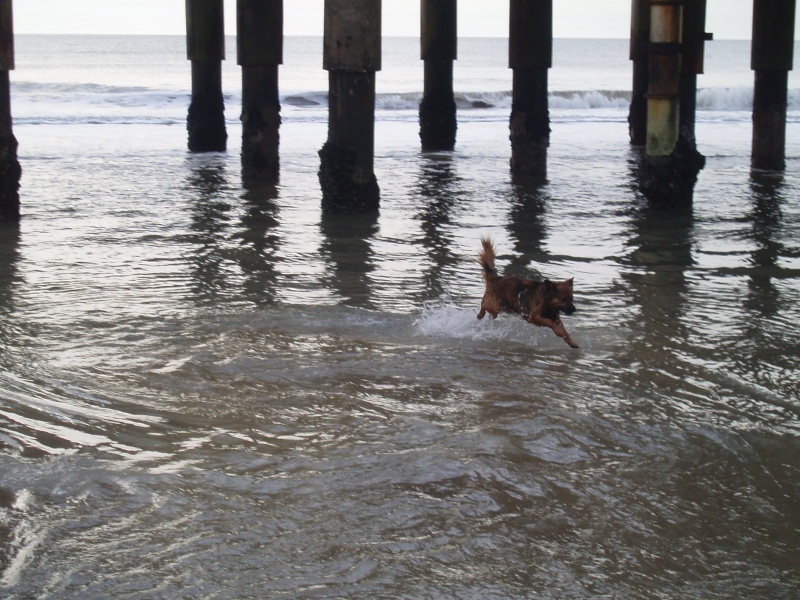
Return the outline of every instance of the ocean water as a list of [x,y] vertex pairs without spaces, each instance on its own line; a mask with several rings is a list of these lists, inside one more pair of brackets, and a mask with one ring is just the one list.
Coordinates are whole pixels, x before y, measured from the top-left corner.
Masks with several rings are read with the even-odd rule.
[[[365,218],[322,216],[317,153],[326,139],[326,82],[319,39],[288,38],[282,74],[281,178],[276,186],[243,185],[239,163],[239,78],[232,39],[224,72],[229,142],[227,153],[189,154],[186,149],[189,72],[182,37],[17,36],[11,101],[22,166],[22,223],[0,229],[0,594],[9,598],[586,598],[789,598],[800,593],[800,172],[800,79],[791,73],[785,173],[752,173],[749,167],[752,89],[748,42],[708,43],[705,75],[699,76],[697,146],[707,159],[688,212],[652,211],[636,191],[635,152],[629,147],[626,123],[631,69],[625,40],[557,40],[550,78],[552,130],[547,183],[531,183],[508,174],[510,82],[505,40],[462,39],[455,71],[459,126],[455,152],[420,153],[416,118],[423,74],[416,39],[386,39],[378,85],[375,170],[381,189],[381,215]],[[496,240],[499,269],[531,277],[575,277],[577,313],[564,319],[580,350],[511,316],[479,322],[475,317],[483,290],[475,256],[485,234]]]

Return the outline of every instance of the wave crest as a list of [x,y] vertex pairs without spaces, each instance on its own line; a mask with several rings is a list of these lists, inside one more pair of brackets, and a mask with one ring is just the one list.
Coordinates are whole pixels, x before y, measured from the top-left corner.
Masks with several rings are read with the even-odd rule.
[[[22,123],[158,123],[173,124],[185,120],[191,92],[93,84],[34,83],[22,81],[12,83],[14,119]],[[630,90],[563,90],[549,92],[549,106],[557,120],[625,119],[631,98]],[[753,102],[753,88],[744,87],[700,88],[697,95],[698,118],[703,119],[740,121],[750,118]],[[456,108],[464,119],[505,118],[512,106],[512,91],[455,92]],[[295,92],[281,95],[282,110],[287,118],[320,120],[327,119],[328,95],[326,91]],[[378,121],[386,114],[389,118],[416,119],[422,91],[387,93],[377,93],[375,107]],[[238,122],[241,103],[241,91],[225,93],[226,117],[229,122]],[[800,119],[800,90],[794,89],[788,93],[788,119],[791,123]]]

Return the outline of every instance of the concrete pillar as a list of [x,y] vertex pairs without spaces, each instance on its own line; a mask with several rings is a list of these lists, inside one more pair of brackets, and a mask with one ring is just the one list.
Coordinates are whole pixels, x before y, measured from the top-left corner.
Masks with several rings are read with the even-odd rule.
[[226,151],[227,137],[224,114],[224,102],[222,92],[222,61],[225,57],[224,21],[223,16],[223,0],[186,0],[187,30],[187,55],[192,64],[192,96],[187,118],[188,144],[189,150],[193,152]]
[[628,118],[630,143],[635,146],[644,146],[646,141],[647,119],[647,94],[649,83],[649,55],[648,51],[650,28],[650,13],[649,0],[632,0],[630,50],[630,58],[633,63],[632,95]]
[[278,67],[282,62],[283,38],[283,0],[237,0],[237,62],[242,68],[242,152],[241,157],[243,177],[247,179],[277,179],[279,175],[280,108],[278,74]]
[[549,144],[550,129],[548,96],[548,70],[552,65],[552,0],[510,0],[509,65],[513,72],[512,108],[510,121],[511,159],[510,164],[512,173],[545,177],[547,170],[547,148]]
[[421,0],[421,57],[424,62],[424,91],[419,111],[421,147],[424,151],[453,150],[455,145],[457,128],[456,107],[453,90],[453,62],[457,57],[457,0]]
[[374,129],[375,73],[381,68],[381,0],[325,0],[323,68],[329,72],[329,117],[327,141],[319,152],[321,161],[319,175],[322,192],[322,210],[328,213],[357,213],[376,212],[379,207],[379,187],[374,172]]
[[17,155],[18,142],[13,134],[11,112],[9,71],[14,70],[14,52],[12,6],[11,0],[0,0],[0,222],[17,222],[20,218],[20,210],[19,187],[21,175],[21,169]]
[[751,68],[755,71],[751,165],[753,169],[782,171],[785,167],[785,139],[787,100],[788,72],[793,68],[794,27],[795,19],[795,0],[754,0]]
[[682,23],[681,66],[679,124],[679,137],[692,147],[696,147],[695,131],[696,111],[697,75],[704,73],[704,51],[705,41],[710,40],[714,37],[705,32],[706,6],[706,0],[684,0]]

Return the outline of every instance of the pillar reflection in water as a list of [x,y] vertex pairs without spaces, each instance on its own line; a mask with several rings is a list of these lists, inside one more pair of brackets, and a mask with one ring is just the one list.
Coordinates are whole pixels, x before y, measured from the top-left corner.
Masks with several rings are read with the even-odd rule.
[[277,292],[278,267],[279,261],[278,253],[281,245],[281,239],[277,232],[279,225],[279,208],[276,201],[279,195],[278,190],[274,183],[250,181],[245,184],[242,199],[244,203],[241,219],[241,231],[237,234],[240,244],[237,254],[240,268],[244,277],[243,288],[245,297],[252,300],[257,306],[272,305],[278,303]]
[[418,177],[417,188],[422,203],[416,219],[420,221],[423,234],[422,244],[426,255],[423,289],[424,301],[434,300],[442,297],[448,287],[445,282],[446,273],[456,268],[461,258],[453,253],[452,217],[454,211],[467,199],[451,155],[429,155],[423,159]]
[[751,266],[747,307],[766,317],[775,316],[780,310],[780,295],[773,279],[787,275],[779,266],[779,260],[787,251],[780,239],[780,231],[783,226],[783,218],[782,205],[785,200],[783,196],[784,178],[779,174],[752,173],[750,185],[752,192],[753,207],[750,216],[752,227],[752,237],[755,247],[751,254]]
[[547,183],[542,178],[520,175],[512,175],[512,190],[510,219],[508,226],[510,237],[513,241],[515,253],[508,270],[519,275],[541,279],[547,276],[537,270],[526,272],[530,263],[544,263],[548,260],[544,246],[547,236],[547,227],[545,221],[547,207],[550,197]]
[[320,228],[322,236],[320,253],[327,264],[327,272],[323,277],[323,283],[341,297],[341,303],[345,305],[371,309],[375,308],[373,286],[370,276],[375,271],[374,254],[372,247],[373,239],[378,230],[378,215],[373,213],[350,215],[323,213]]
[[193,246],[190,255],[191,273],[193,282],[192,289],[195,301],[202,304],[214,301],[232,285],[228,278],[232,275],[227,268],[225,254],[232,207],[226,199],[226,192],[229,186],[223,157],[207,155],[191,157],[191,169],[187,179],[187,188],[193,198],[190,210],[191,224],[190,228],[192,233],[189,239]]

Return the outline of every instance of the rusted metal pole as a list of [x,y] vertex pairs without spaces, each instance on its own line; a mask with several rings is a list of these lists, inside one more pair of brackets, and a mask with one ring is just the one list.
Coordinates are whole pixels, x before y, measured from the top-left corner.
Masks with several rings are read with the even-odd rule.
[[[653,205],[672,208],[690,206],[693,200],[693,192],[699,171],[704,167],[705,159],[696,149],[694,138],[694,101],[698,55],[695,40],[687,46],[696,46],[686,57],[691,63],[684,69],[683,60],[684,46],[682,33],[685,25],[689,32],[704,30],[704,10],[696,11],[698,0],[685,0],[696,5],[690,11],[692,22],[687,24],[684,18],[684,0],[655,0],[650,0],[650,22],[648,90],[647,99],[647,129],[645,152],[639,163],[639,185],[642,192]],[[688,113],[681,118],[682,109]],[[694,22],[701,17],[703,22]]]
[[278,69],[282,63],[283,41],[283,0],[237,0],[237,62],[242,68],[242,149],[241,160],[243,177],[249,179],[277,179],[280,171],[279,150],[281,117],[280,112]]
[[329,112],[328,137],[320,152],[320,165],[319,176],[322,192],[322,210],[328,213],[357,213],[376,212],[379,207],[379,187],[374,172],[374,137],[375,73],[381,68],[381,0],[325,0],[323,68],[329,72]]
[[509,51],[509,66],[513,71],[512,109],[510,121],[511,159],[510,164],[512,173],[545,177],[547,172],[547,149],[549,145],[550,127],[548,97],[548,70],[552,65],[552,0],[511,0],[510,7]]
[[421,0],[421,57],[424,62],[424,91],[419,110],[420,134],[422,149],[427,151],[454,150],[457,126],[456,107],[453,90],[453,62],[457,57],[457,0]]
[[647,126],[646,153],[651,157],[667,157],[672,154],[678,141],[680,93],[682,0],[650,0],[650,14],[651,18],[649,52],[649,85],[647,97],[647,109],[648,113]]
[[18,142],[13,133],[11,112],[9,71],[14,69],[14,51],[12,5],[12,0],[0,0],[0,222],[15,222],[20,220],[20,205],[19,190],[21,174],[21,169],[17,155]]
[[785,146],[787,99],[788,73],[793,67],[794,28],[796,0],[754,0],[752,45],[751,50],[751,67],[754,72],[754,91],[751,165],[753,169],[781,171],[785,169]]
[[649,0],[632,0],[630,50],[630,58],[633,64],[632,94],[628,120],[629,124],[629,135],[631,144],[635,146],[644,146],[646,141],[647,121],[647,94],[649,83],[649,55],[648,48],[649,44],[650,14]]
[[192,64],[192,96],[187,118],[188,144],[189,150],[193,152],[226,151],[227,137],[224,114],[224,103],[222,91],[222,61],[225,57],[224,21],[223,16],[223,0],[186,0],[187,30],[187,55]]

